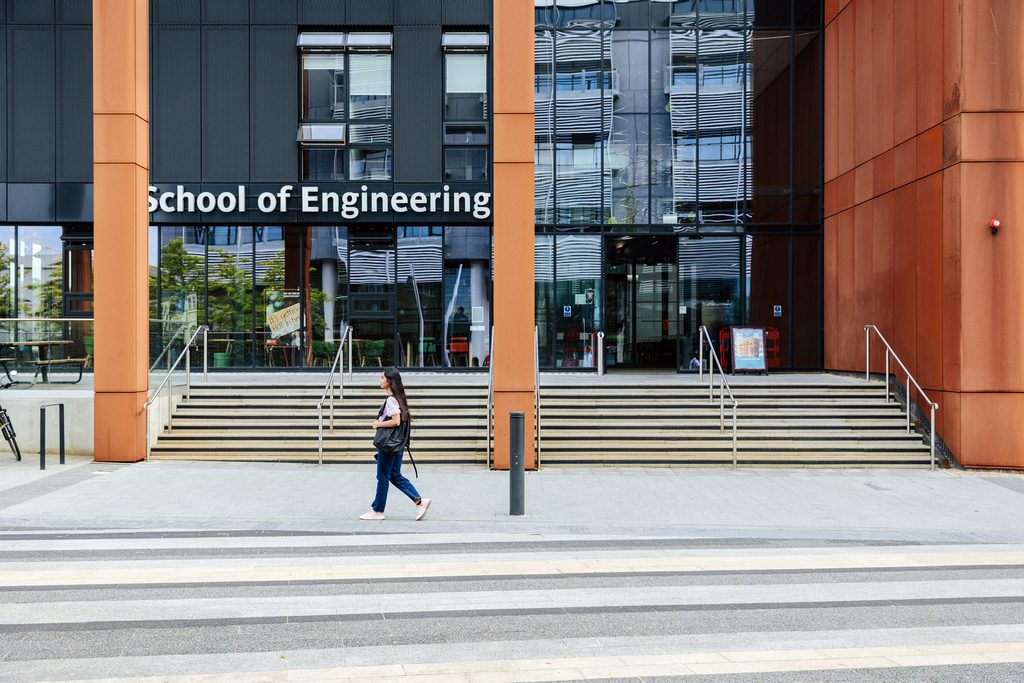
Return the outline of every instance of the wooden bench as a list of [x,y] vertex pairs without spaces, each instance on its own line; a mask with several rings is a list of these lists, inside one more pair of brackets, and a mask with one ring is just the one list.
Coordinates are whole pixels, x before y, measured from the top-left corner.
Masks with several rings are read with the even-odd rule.
[[[41,371],[43,374],[43,381],[46,383],[77,383],[81,381],[83,374],[83,370],[88,359],[86,358],[66,358],[62,359],[55,359],[30,361],[37,367],[33,379],[34,384]],[[72,381],[67,381],[51,382],[47,371],[51,368],[65,366],[77,367],[78,371],[78,375],[76,379]]]

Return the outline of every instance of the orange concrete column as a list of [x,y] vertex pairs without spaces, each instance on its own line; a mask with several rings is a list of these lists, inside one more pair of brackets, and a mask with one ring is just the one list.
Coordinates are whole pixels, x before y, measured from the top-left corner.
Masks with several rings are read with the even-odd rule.
[[148,0],[93,0],[94,216],[95,282],[95,385],[94,449],[96,460],[129,462],[144,459],[146,452],[146,420],[143,408],[148,392],[148,219],[147,211],[149,155]]
[[535,317],[533,275],[534,253],[533,156],[534,134],[533,111],[533,71],[534,3],[529,0],[494,0],[494,166],[493,171],[494,193],[494,347],[491,354],[494,363],[495,433],[494,467],[505,469],[509,463],[509,412],[520,411],[526,414],[526,467],[532,469],[538,465],[533,441],[535,369],[534,336]]

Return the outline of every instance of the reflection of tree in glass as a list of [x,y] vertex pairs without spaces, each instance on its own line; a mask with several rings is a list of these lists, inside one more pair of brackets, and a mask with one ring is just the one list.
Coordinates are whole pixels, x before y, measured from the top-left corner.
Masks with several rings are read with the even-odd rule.
[[[190,254],[185,250],[183,237],[170,240],[161,250],[160,276],[163,289],[168,291],[198,294],[202,287],[202,280],[204,272],[203,257]],[[154,278],[151,278],[151,296],[156,296],[152,289],[155,287]]]
[[[47,278],[39,282],[28,285],[28,289],[34,294],[30,299],[22,302],[22,313],[42,318],[61,318],[63,313],[62,301],[63,285],[63,271],[61,262],[57,262],[52,267]],[[33,298],[36,305],[35,311],[30,308]]]
[[217,264],[211,272],[208,284],[209,290],[209,323],[212,329],[228,332],[247,332],[251,327],[251,319],[253,307],[251,257],[242,257],[222,249],[211,249],[211,257],[215,251],[218,258]]
[[14,308],[12,298],[13,294],[11,284],[12,276],[13,256],[5,249],[0,248],[0,317],[14,317]]

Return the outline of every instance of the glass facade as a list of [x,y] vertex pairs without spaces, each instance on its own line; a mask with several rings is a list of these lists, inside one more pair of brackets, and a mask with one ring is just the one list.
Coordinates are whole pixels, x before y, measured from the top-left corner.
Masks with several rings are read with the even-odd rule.
[[[535,187],[537,320],[542,330],[542,366],[586,367],[587,335],[604,330],[608,365],[689,367],[700,325],[707,325],[715,339],[729,325],[749,324],[768,327],[780,340],[777,367],[814,368],[821,367],[822,63],[820,3],[815,0],[689,0],[674,2],[655,0],[535,2]],[[577,279],[560,267],[561,260],[591,260],[593,273]],[[594,256],[583,257],[584,243]]]
[[[210,326],[211,367],[303,368],[331,365],[343,335],[352,327],[355,365],[366,367],[397,365],[404,367],[481,367],[488,364],[492,293],[491,278],[491,232],[489,227],[431,226],[366,227],[346,226],[151,226],[151,316],[169,336],[182,324]],[[153,344],[161,349],[159,328]]]

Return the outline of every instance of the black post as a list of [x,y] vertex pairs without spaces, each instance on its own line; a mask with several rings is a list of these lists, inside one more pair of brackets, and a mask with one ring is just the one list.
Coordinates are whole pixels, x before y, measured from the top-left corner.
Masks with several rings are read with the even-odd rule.
[[60,464],[65,465],[65,444],[64,411],[64,404],[60,403],[58,407],[59,421],[59,444]]
[[45,405],[40,407],[40,470],[45,470]]
[[525,482],[524,435],[524,412],[510,412],[510,461],[509,465],[510,477],[510,515],[520,516],[525,514],[524,494]]

